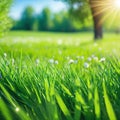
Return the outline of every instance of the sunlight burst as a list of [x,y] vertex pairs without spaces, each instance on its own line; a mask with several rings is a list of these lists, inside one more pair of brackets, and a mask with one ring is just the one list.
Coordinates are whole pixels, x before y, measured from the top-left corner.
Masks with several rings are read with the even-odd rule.
[[103,24],[105,21],[107,24],[107,26],[111,27],[112,25],[114,26],[118,26],[118,25],[120,18],[120,0],[107,0],[103,1],[95,0],[96,1],[92,1],[92,5],[91,6],[94,10],[95,8],[95,11],[93,15],[96,16],[100,16],[101,18],[99,22],[99,24]]
[[120,0],[115,0],[114,3],[115,7],[119,8],[120,10]]

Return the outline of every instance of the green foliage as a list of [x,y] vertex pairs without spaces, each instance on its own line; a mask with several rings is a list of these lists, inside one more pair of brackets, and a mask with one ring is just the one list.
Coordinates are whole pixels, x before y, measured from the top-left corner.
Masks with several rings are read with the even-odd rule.
[[10,17],[9,19],[8,14],[11,3],[12,0],[7,1],[9,0],[0,0],[0,36],[3,36],[5,31],[9,29],[11,25],[10,22]]
[[103,80],[103,85],[104,97],[106,108],[108,115],[110,120],[117,120],[115,113],[109,98],[106,91],[105,82]]
[[42,12],[39,14],[38,15],[34,13],[34,11],[32,7],[27,7],[24,11],[22,15],[20,20],[16,21],[14,21],[14,25],[12,29],[15,30],[27,30],[44,31],[55,31],[60,32],[58,31],[65,32],[69,32],[73,31],[71,32],[82,30],[91,30],[88,28],[91,28],[91,23],[86,21],[83,25],[79,22],[71,18],[68,12],[66,12],[62,11],[58,13],[55,13],[55,14],[51,12],[49,8],[44,8]]
[[42,12],[38,17],[39,26],[39,30],[47,31],[50,30],[51,26],[51,12],[48,8],[44,8]]
[[77,28],[74,24],[76,22],[74,21],[73,20],[69,15],[67,12],[62,12],[55,14],[53,18],[53,25],[54,23],[53,30],[56,31],[60,31],[64,32],[75,31],[79,30],[81,26],[77,24]]
[[[94,119],[99,120],[120,119],[120,110],[120,95],[120,60],[119,51],[120,49],[118,36],[111,34],[106,34],[106,38],[104,42],[95,43],[91,42],[92,38],[90,33],[77,33],[71,34],[49,33],[13,32],[2,41],[0,45],[1,49],[0,61],[0,117],[2,120],[6,119],[7,120],[40,120],[38,119],[47,120],[78,120],[82,119],[87,120],[92,120]],[[86,68],[86,61],[90,65]],[[7,51],[7,54],[3,53]],[[114,42],[116,39],[116,44]],[[51,42],[48,40],[51,39]],[[62,43],[58,42],[62,41]]]
[[[90,18],[91,12],[89,2],[89,0],[61,0],[64,1],[68,4],[69,4],[69,9],[70,15],[74,17],[76,19],[83,23],[87,20],[86,19],[88,20],[89,16]],[[90,19],[89,18],[89,23],[90,21],[91,20],[92,22],[92,19]]]
[[21,19],[22,23],[21,23],[23,28],[26,30],[32,30],[33,29],[34,19],[35,19],[34,16],[34,10],[31,6],[27,6],[29,7],[25,8],[25,10],[23,11]]

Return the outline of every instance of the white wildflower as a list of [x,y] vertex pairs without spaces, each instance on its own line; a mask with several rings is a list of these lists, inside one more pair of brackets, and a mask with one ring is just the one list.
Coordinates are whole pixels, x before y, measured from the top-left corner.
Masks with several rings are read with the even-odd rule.
[[54,63],[54,59],[49,59],[49,63],[53,64]]
[[35,63],[36,61],[36,65],[37,65],[41,62],[40,61],[39,59],[36,59]]
[[89,66],[89,63],[85,62],[84,65],[85,68],[89,68],[90,64]]
[[90,57],[89,56],[87,60],[90,61],[93,59]]
[[6,58],[7,57],[7,53],[4,53],[4,57]]
[[98,57],[94,57],[92,58],[96,61],[98,61]]
[[99,62],[103,62],[107,59],[103,57],[99,60]]
[[53,62],[56,64],[60,63],[56,60]]
[[73,58],[72,60],[71,58],[68,63],[71,64],[75,63],[74,62]]

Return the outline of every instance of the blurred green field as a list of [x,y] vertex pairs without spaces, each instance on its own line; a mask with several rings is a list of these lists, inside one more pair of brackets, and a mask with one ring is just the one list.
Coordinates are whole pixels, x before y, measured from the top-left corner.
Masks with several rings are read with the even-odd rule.
[[93,39],[92,33],[63,33],[29,32],[19,31],[17,32],[9,32],[5,37],[0,39],[0,106],[0,119],[3,120],[65,120],[115,120],[120,119],[120,64],[120,35],[112,33],[105,33],[103,41],[94,42]]
[[120,48],[120,45],[119,47],[120,41],[120,34],[110,33],[105,33],[104,38],[102,41],[94,42],[93,39],[93,34],[91,33],[84,33],[86,32],[80,33],[57,33],[47,32],[49,33],[43,32],[30,32],[18,31],[16,32],[12,32],[8,33],[7,37],[4,38],[0,40],[0,52],[3,53],[5,52],[10,54],[11,53],[17,54],[17,52],[22,52],[22,54],[26,54],[32,56],[37,56],[41,55],[50,57],[55,56],[60,53],[62,52],[62,55],[75,55],[84,54],[84,51],[89,51],[91,54],[92,50],[93,52],[97,51],[110,52],[114,52],[118,50],[119,52]]

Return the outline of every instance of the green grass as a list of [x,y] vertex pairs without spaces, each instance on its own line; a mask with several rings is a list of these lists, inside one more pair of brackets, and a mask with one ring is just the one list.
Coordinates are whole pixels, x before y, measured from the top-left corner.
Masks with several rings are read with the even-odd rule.
[[101,120],[115,120],[120,119],[120,64],[120,36],[112,33],[106,33],[103,41],[93,42],[91,33],[46,33],[18,32],[11,32],[4,38],[0,40],[0,102],[0,118],[3,120],[65,120],[94,120],[92,119]]

